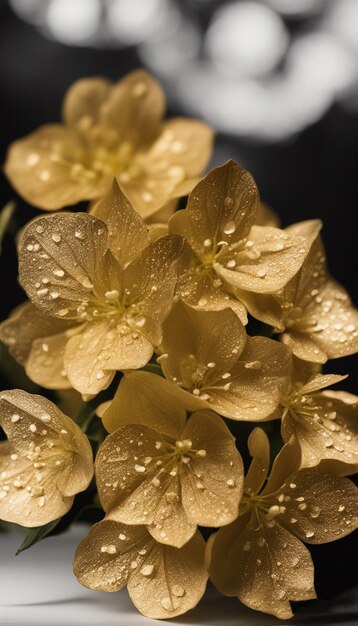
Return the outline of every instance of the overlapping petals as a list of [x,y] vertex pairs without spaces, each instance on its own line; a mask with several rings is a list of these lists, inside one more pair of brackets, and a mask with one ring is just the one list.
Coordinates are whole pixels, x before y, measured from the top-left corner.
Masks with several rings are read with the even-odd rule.
[[91,447],[86,437],[72,420],[61,412],[54,404],[40,396],[32,395],[20,390],[11,390],[0,393],[0,423],[8,438],[6,441],[0,443],[0,519],[30,527],[41,526],[62,516],[71,508],[75,494],[86,489],[93,475],[93,463]]
[[[215,527],[230,523],[237,517],[243,484],[243,468],[241,458],[235,446],[235,440],[221,418],[211,411],[201,411],[193,413],[187,422],[184,405],[177,401],[176,393],[169,394],[173,386],[165,380],[157,386],[154,379],[161,380],[158,376],[152,375],[152,380],[147,378],[150,374],[135,372],[122,380],[111,413],[114,418],[109,420],[116,429],[103,443],[96,459],[96,474],[99,496],[108,518],[128,524],[146,524],[150,533],[157,541],[181,548],[195,533],[197,525]],[[136,398],[128,416],[126,410],[131,400]],[[157,391],[164,389],[164,402]]]
[[159,360],[165,377],[180,388],[201,402],[203,407],[210,408],[227,417],[238,420],[258,421],[269,417],[278,405],[286,385],[290,360],[289,352],[277,342],[263,337],[249,337],[237,316],[229,309],[216,312],[201,312],[179,303],[175,306],[163,325],[163,340]]
[[[125,208],[119,230],[109,230],[101,219],[87,214],[66,214],[43,217],[33,221],[26,229],[22,238],[20,254],[20,279],[32,302],[42,314],[32,311],[34,331],[29,337],[31,367],[27,364],[27,371],[31,375],[32,368],[42,372],[35,378],[47,386],[53,386],[50,371],[58,366],[71,385],[83,394],[95,394],[110,383],[116,370],[143,367],[162,338],[161,324],[171,307],[177,272],[177,263],[183,246],[179,236],[165,236],[150,243],[140,218],[123,197],[117,185],[111,192],[98,208],[99,212],[106,213],[105,205],[115,200]],[[21,325],[22,317],[18,313],[2,332],[3,337],[14,335],[14,327]],[[43,313],[54,321],[42,338],[39,332]],[[43,365],[44,349],[49,379],[46,385],[46,369]],[[124,243],[128,240],[133,242],[129,249]]]
[[325,472],[324,466],[299,470],[299,457],[289,442],[282,450],[276,459],[266,486],[260,492],[263,476],[268,470],[262,459],[269,444],[263,444],[263,433],[258,436],[256,429],[251,436],[251,454],[258,457],[251,472],[257,473],[256,490],[244,489],[242,513],[234,523],[221,529],[216,536],[212,548],[210,574],[215,585],[226,595],[236,596],[249,607],[286,619],[292,616],[290,601],[305,600],[315,597],[313,581],[313,564],[309,553],[301,541],[308,543],[323,543],[335,540],[346,535],[358,526],[358,489],[347,479]]
[[[327,359],[340,357],[355,353],[358,348],[358,311],[353,307],[345,289],[333,280],[327,273],[325,252],[320,238],[316,237],[312,243],[310,251],[301,269],[280,292],[273,295],[250,294],[244,298],[247,307],[254,317],[274,326],[277,332],[281,333],[281,339],[292,351],[296,357],[310,362],[325,363]],[[291,226],[286,231],[293,234],[305,232],[310,238],[304,223]]]
[[188,248],[183,259],[183,268],[177,289],[179,296],[189,305],[206,310],[219,310],[230,307],[234,310],[243,323],[247,322],[246,310],[238,290],[259,293],[272,293],[283,287],[299,270],[309,250],[309,243],[304,236],[290,234],[272,226],[263,226],[255,225],[259,218],[261,223],[267,221],[261,208],[258,191],[251,175],[232,161],[210,172],[191,192],[186,210],[177,212],[170,220],[170,232],[181,234],[188,241]]
[[128,526],[106,519],[92,526],[87,536],[80,544],[75,555],[74,572],[80,583],[92,589],[113,592],[127,586],[130,597],[139,611],[148,617],[159,619],[168,619],[182,614],[195,607],[204,593],[208,577],[204,562],[205,543],[200,533],[196,532],[190,541],[180,549],[158,543],[143,526]]
[[208,161],[211,153],[212,133],[208,126],[200,121],[182,118],[176,118],[166,122],[162,121],[165,105],[165,98],[161,88],[151,75],[140,69],[129,74],[114,85],[103,79],[83,79],[75,83],[66,94],[63,109],[63,124],[47,125],[11,145],[4,170],[12,184],[25,199],[39,207],[48,210],[55,210],[82,200],[94,200],[103,196],[110,186],[112,178],[116,176],[126,194],[139,212],[145,217],[150,216],[172,199],[186,194],[191,190]]
[[283,398],[277,414],[282,417],[282,435],[285,442],[292,440],[293,445],[298,445],[301,453],[301,467],[311,467],[317,465],[324,460],[330,460],[338,464],[335,471],[347,474],[354,474],[358,467],[358,396],[352,396],[348,402],[340,396],[340,392],[330,391],[328,397],[322,390],[326,387],[339,382],[347,377],[335,375],[325,375],[315,372],[315,368],[311,366],[302,367],[301,362],[294,358],[288,391]]

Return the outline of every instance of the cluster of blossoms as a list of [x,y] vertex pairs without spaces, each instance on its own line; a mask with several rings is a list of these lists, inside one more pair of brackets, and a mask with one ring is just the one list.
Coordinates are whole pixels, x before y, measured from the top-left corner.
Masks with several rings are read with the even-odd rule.
[[[88,489],[88,500],[99,502],[104,514],[80,544],[75,555],[74,573],[84,586],[111,592],[126,586],[134,603],[145,616],[167,619],[192,609],[204,594],[208,576],[222,593],[237,597],[247,606],[285,619],[292,616],[290,602],[315,598],[312,558],[304,544],[326,543],[347,535],[358,526],[358,491],[349,478],[358,468],[357,397],[342,391],[324,391],[345,377],[321,373],[326,360],[355,353],[358,347],[358,316],[345,290],[328,275],[318,219],[279,229],[275,215],[262,205],[252,176],[232,161],[197,179],[210,158],[212,133],[203,122],[178,118],[163,123],[164,96],[158,84],[144,71],[135,71],[113,87],[105,80],[85,79],[75,84],[64,99],[63,124],[46,126],[11,146],[4,171],[24,199],[49,212],[88,199],[88,212],[58,212],[33,219],[19,235],[19,279],[29,299],[0,325],[0,337],[34,383],[58,394],[70,389],[89,407],[95,407],[85,425],[67,416],[48,399],[16,389],[0,393],[0,423],[7,439],[0,444],[0,519],[32,528],[52,523],[70,510],[77,493]],[[247,442],[252,461],[246,473],[233,433],[238,435],[238,448],[245,445],[239,422],[265,422],[271,420],[281,425],[282,448],[272,462],[266,428],[253,427]],[[85,433],[91,420],[103,429],[96,441]],[[186,208],[175,211],[178,197],[189,194]],[[220,529],[205,542],[200,528]],[[248,321],[256,320],[257,336],[248,336]]]

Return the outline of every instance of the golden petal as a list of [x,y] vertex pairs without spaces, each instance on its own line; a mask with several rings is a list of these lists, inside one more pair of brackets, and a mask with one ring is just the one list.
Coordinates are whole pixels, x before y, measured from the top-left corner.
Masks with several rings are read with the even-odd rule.
[[65,352],[69,341],[74,332],[80,332],[76,325],[73,330],[70,330],[49,336],[42,337],[33,341],[31,350],[26,365],[26,372],[30,379],[36,383],[48,389],[67,389],[72,386],[67,376],[64,361]]
[[245,478],[244,489],[245,493],[258,494],[266,480],[270,464],[270,445],[269,440],[266,434],[262,429],[257,427],[250,434],[248,441],[248,447],[250,455],[252,459],[249,469]]
[[183,507],[181,493],[181,480],[175,459],[166,452],[168,445],[173,443],[151,427],[137,424],[132,424],[122,427],[107,437],[100,449],[96,461],[97,488],[102,505],[111,519],[128,524],[146,524],[150,532],[158,541],[179,547],[185,544],[195,533],[196,523],[189,520]]
[[179,234],[185,238],[193,247],[191,249],[187,242],[184,248],[180,264],[180,268],[176,292],[185,303],[199,310],[206,311],[214,310],[215,311],[230,308],[235,312],[243,324],[247,324],[247,316],[246,307],[231,293],[232,289],[222,280],[218,276],[212,268],[204,267],[198,257],[194,252],[198,247],[187,226],[191,226],[188,219],[187,211],[179,211],[171,218],[169,226],[170,232]]
[[338,399],[326,397],[322,394],[314,394],[312,398],[314,410],[306,411],[304,405],[294,405],[287,414],[282,423],[282,438],[287,442],[293,435],[298,444],[302,455],[301,467],[311,467],[317,465],[323,460],[331,460],[338,463],[337,471],[346,474],[354,474],[358,465],[358,397],[355,404],[347,404]]
[[20,281],[34,304],[47,313],[55,316],[76,319],[80,318],[77,307],[97,295],[93,289],[100,286],[109,263],[106,257],[108,253],[108,230],[103,221],[85,213],[59,214],[39,218],[28,225],[22,238],[20,256]]
[[116,370],[127,369],[133,369],[143,367],[150,359],[153,352],[153,345],[139,332],[134,332],[129,327],[124,329],[120,319],[118,323],[106,318],[95,322],[90,322],[84,326],[82,331],[78,333],[69,340],[65,348],[64,361],[66,373],[73,387],[83,394],[88,395],[96,394],[103,389],[107,388],[114,376]]
[[336,540],[347,535],[355,530],[358,526],[358,489],[349,479],[338,476],[332,473],[324,473],[324,465],[320,467],[303,469],[290,476],[288,483],[282,490],[283,495],[289,495],[290,500],[285,502],[285,512],[280,515],[280,522],[292,533],[307,543],[319,544]]
[[149,340],[154,346],[158,346],[162,339],[162,324],[172,305],[175,286],[177,278],[177,268],[183,244],[182,238],[176,235],[169,235],[156,240],[148,245],[142,252],[126,269],[124,275],[124,289],[129,302],[140,309],[141,320],[143,324],[140,328],[141,334]]
[[188,464],[190,471],[182,478],[182,489],[183,505],[189,520],[203,526],[216,527],[226,525],[236,519],[243,488],[243,465],[241,457],[235,446],[235,440],[221,418],[211,411],[201,411],[193,414],[189,419],[182,435],[183,440],[189,439],[192,443],[192,448],[198,451]]
[[2,391],[0,398],[1,425],[8,437],[8,442],[2,447],[0,489],[0,518],[29,527],[43,525],[65,514],[71,507],[74,495],[87,488],[93,474],[93,463],[91,447],[87,439],[77,425],[48,400],[40,396],[32,395],[20,390]]
[[[283,230],[266,226],[253,226],[247,236],[253,247],[236,251],[229,247],[227,251],[214,266],[219,276],[226,280],[233,287],[248,291],[262,293],[273,293],[281,289],[299,270],[309,250],[308,240],[301,236],[291,237]],[[228,269],[227,264],[232,258],[236,264],[234,269]]]
[[307,321],[312,320],[312,327],[315,321],[317,326],[309,336],[312,341],[316,344],[317,348],[326,354],[328,359],[341,357],[356,353],[358,350],[358,310],[354,308],[346,291],[342,286],[332,280],[328,280],[326,284],[321,290],[319,294],[319,301],[315,300],[306,314]]
[[[12,185],[24,199],[36,206],[46,210],[56,210],[66,206],[75,204],[84,199],[90,200],[98,197],[104,193],[111,180],[107,177],[99,177],[92,174],[88,175],[84,165],[85,155],[82,143],[74,131],[58,124],[44,126],[27,136],[12,143],[8,152],[5,167],[5,172]],[[81,175],[77,173],[80,169]]]
[[205,592],[207,575],[204,563],[205,544],[199,532],[182,550],[156,543],[143,526],[128,526],[105,519],[92,527],[88,534],[80,544],[75,555],[74,572],[80,583],[89,588],[107,591],[116,591],[128,584],[129,594],[137,609],[149,618],[166,619],[182,614],[195,606]]
[[289,332],[285,332],[280,336],[280,340],[291,350],[293,355],[299,359],[320,364],[323,364],[327,362],[328,358],[325,352],[317,346],[315,339],[302,332],[297,332],[293,330]]
[[282,346],[278,342],[262,337],[249,337],[241,354],[237,356],[237,360],[229,371],[231,375],[228,379],[217,378],[213,385],[205,387],[203,391],[211,396],[210,407],[226,417],[237,420],[260,421],[274,418],[273,413],[278,406],[283,393],[287,387],[290,363],[290,354],[286,349],[282,350]]
[[79,132],[81,132],[81,121],[85,120],[93,123],[99,120],[101,107],[110,95],[111,89],[111,85],[108,80],[101,78],[84,78],[73,83],[66,93],[64,100],[62,113],[64,121],[68,126],[73,127]]
[[178,301],[165,321],[163,327],[163,342],[161,347],[162,353],[169,356],[161,356],[160,361],[165,376],[190,391],[196,388],[196,382],[201,383],[199,379],[202,373],[204,386],[208,386],[230,370],[238,359],[246,343],[247,337],[243,326],[235,314],[229,309],[216,312],[200,312],[186,306]]
[[12,312],[9,318],[0,324],[0,338],[9,349],[11,355],[21,364],[25,366],[28,360],[31,350],[34,341],[43,337],[51,337],[65,332],[73,325],[73,321],[58,320],[45,315],[30,302],[24,302]]
[[286,619],[292,617],[290,601],[305,600],[315,597],[313,582],[313,564],[310,554],[303,544],[278,524],[270,527],[257,526],[257,520],[248,513],[229,526],[221,529],[217,534],[213,543],[212,556],[209,572],[214,585],[225,595],[236,596],[248,607]]
[[162,89],[158,82],[145,70],[139,69],[128,74],[113,86],[109,96],[100,109],[100,120],[101,124],[115,130],[118,136],[118,142],[127,143],[135,150],[139,148],[142,150],[150,145],[160,132],[160,125],[165,109],[165,97]]
[[127,424],[141,424],[150,426],[160,433],[178,439],[186,421],[186,414],[189,407],[185,402],[187,394],[182,394],[182,398],[178,398],[175,385],[160,376],[145,371],[133,371],[125,374],[121,380],[113,399],[103,412],[99,406],[99,413],[103,420],[104,426],[110,433]]
[[114,179],[111,190],[91,209],[91,214],[102,220],[107,226],[109,234],[109,244],[113,254],[123,267],[133,260],[143,249],[149,242],[149,240],[147,228],[139,215],[133,208],[121,190],[115,179]]
[[193,236],[197,246],[201,246],[201,252],[206,253],[204,242],[210,240],[213,247],[224,240],[231,244],[246,237],[255,221],[259,207],[259,195],[254,181],[251,174],[231,160],[223,166],[214,169],[194,188],[189,197],[187,209]]

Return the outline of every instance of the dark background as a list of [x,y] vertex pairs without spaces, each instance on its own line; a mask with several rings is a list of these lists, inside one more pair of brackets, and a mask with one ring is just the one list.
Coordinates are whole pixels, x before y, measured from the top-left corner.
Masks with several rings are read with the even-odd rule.
[[[287,141],[266,143],[235,138],[218,134],[214,163],[242,155],[244,166],[254,174],[263,200],[278,212],[284,226],[296,221],[319,217],[324,221],[323,237],[326,245],[330,271],[347,288],[356,303],[358,299],[356,275],[356,263],[357,233],[355,229],[358,191],[357,153],[358,137],[358,115],[333,104],[321,120]],[[7,146],[15,139],[24,135],[43,124],[59,120],[61,102],[66,89],[77,79],[85,76],[104,75],[114,80],[142,65],[135,47],[109,50],[67,46],[47,38],[15,16],[5,0],[0,0],[0,161],[4,162]],[[15,306],[25,298],[17,282],[17,264],[14,236],[17,229],[38,213],[15,194],[2,174],[0,174],[0,207],[15,197],[17,204],[17,211],[5,238],[1,257],[0,288],[0,320],[4,319]],[[318,592],[329,597],[352,582],[356,576],[352,553],[357,544],[352,536],[331,544],[311,548],[316,563]],[[354,392],[354,356],[328,363],[326,370],[337,373],[350,373],[350,378],[340,386]],[[171,106],[168,115],[186,114],[182,109]],[[1,388],[8,384],[0,377]]]

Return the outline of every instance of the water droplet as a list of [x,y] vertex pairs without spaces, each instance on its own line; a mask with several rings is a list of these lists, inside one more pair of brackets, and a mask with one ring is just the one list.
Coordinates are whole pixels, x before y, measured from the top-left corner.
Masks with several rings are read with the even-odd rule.
[[150,564],[146,564],[141,568],[140,573],[144,576],[151,576],[154,570],[154,565]]
[[178,585],[174,585],[171,590],[173,595],[174,595],[177,597],[183,597],[185,594],[185,590],[182,586]]
[[144,466],[136,464],[135,467],[135,471],[138,473],[143,473],[147,470],[146,469]]
[[22,418],[19,417],[21,416],[17,414],[13,414],[11,418],[12,423],[16,423],[17,422]]

